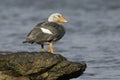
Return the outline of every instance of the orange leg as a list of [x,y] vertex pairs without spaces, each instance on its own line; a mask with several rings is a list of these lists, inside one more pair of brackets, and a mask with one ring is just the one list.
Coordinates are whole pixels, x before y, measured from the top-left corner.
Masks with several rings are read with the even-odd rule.
[[45,52],[44,46],[45,45],[41,44],[41,51],[44,52]]
[[54,53],[53,47],[53,43],[51,41],[49,45],[50,49],[50,53]]

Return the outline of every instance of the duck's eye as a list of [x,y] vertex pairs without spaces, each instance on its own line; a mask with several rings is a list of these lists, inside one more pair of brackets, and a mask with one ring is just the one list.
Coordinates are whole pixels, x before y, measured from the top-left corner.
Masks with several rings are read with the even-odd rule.
[[59,18],[62,16],[58,15]]

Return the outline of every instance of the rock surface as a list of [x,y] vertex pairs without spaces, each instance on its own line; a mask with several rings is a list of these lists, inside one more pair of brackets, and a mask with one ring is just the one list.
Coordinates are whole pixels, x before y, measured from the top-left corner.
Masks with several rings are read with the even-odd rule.
[[78,77],[79,76],[84,72],[86,68],[86,64],[84,63],[78,63],[69,61],[64,57],[58,54],[52,54],[48,52],[43,53],[33,52],[18,52],[14,53],[10,52],[0,52],[0,80],[68,80],[72,78]]

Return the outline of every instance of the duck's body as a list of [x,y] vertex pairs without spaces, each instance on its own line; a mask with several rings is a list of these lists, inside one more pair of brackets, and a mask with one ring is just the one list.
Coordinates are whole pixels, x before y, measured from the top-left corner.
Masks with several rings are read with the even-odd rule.
[[55,42],[59,40],[64,36],[65,32],[64,26],[60,24],[58,24],[54,22],[42,22],[44,23],[40,23],[37,25],[36,26],[28,35],[25,42],[31,43],[35,43],[33,42],[40,44],[49,44],[49,42]]
[[46,51],[44,49],[44,45],[47,44],[49,44],[50,48],[50,52],[53,53],[53,43],[59,40],[64,36],[65,32],[64,26],[60,23],[64,23],[68,21],[59,13],[55,13],[51,15],[50,16],[48,19],[48,21],[40,23],[34,28],[33,29],[28,35],[25,41],[24,42],[24,43],[28,42],[29,43],[36,43],[41,45],[42,51]]

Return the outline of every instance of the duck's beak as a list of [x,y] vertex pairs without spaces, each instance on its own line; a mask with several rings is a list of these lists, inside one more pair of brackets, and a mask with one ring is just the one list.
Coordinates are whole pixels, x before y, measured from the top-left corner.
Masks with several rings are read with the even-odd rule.
[[59,19],[58,17],[58,22],[64,23],[68,22],[64,17],[60,17]]

